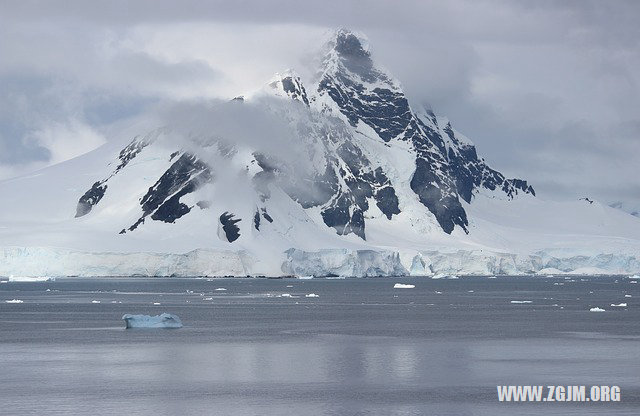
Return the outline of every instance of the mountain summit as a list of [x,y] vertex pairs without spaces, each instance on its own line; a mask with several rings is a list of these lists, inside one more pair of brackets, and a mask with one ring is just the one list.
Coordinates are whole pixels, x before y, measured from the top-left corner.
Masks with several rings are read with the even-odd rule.
[[[559,240],[571,246],[568,258],[590,259],[601,252],[592,246],[605,240],[618,248],[622,237],[632,239],[628,247],[636,247],[640,227],[635,218],[592,204],[564,205],[540,201],[526,180],[507,178],[480,159],[472,142],[452,127],[450,121],[431,112],[412,108],[399,81],[376,63],[363,37],[341,28],[326,44],[314,79],[305,81],[291,69],[275,75],[260,91],[217,104],[181,103],[163,114],[163,125],[123,142],[115,140],[89,154],[47,169],[43,174],[0,183],[0,191],[11,197],[7,206],[19,208],[0,211],[2,223],[30,224],[29,229],[0,228],[0,241],[27,251],[5,251],[5,259],[58,257],[55,267],[69,267],[71,252],[29,251],[29,247],[56,247],[93,252],[135,252],[180,253],[197,249],[184,257],[143,257],[142,263],[123,273],[158,274],[305,274],[392,275],[455,272],[470,266],[474,273],[533,273],[548,267],[574,269],[578,260],[563,260],[550,253],[550,236],[560,233]],[[640,265],[625,247],[605,259],[627,270]],[[100,263],[104,273],[119,273],[122,269],[104,269],[112,260],[90,258],[86,264]],[[43,213],[43,206],[18,195],[34,195],[50,202]]]

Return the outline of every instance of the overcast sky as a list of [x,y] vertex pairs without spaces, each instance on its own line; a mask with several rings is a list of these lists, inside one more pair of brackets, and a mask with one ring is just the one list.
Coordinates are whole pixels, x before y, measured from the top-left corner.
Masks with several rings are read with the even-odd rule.
[[303,74],[322,38],[332,28],[347,27],[367,34],[375,60],[398,76],[413,103],[428,104],[476,143],[480,155],[504,174],[529,180],[544,198],[567,199],[588,196],[610,202],[621,200],[640,205],[639,153],[640,148],[640,1],[483,1],[473,0],[423,1],[217,1],[0,1],[0,178],[21,174],[79,155],[107,141],[114,130],[141,115],[160,102],[177,99],[231,97],[261,86],[277,71],[294,68]]

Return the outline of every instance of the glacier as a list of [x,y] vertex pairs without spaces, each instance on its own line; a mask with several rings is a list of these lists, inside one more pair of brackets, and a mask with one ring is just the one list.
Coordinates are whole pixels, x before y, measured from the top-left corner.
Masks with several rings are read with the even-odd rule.
[[264,87],[226,101],[208,103],[176,103],[147,122],[124,129],[95,151],[28,175],[0,181],[4,204],[0,208],[0,276],[19,276],[31,280],[62,276],[209,276],[265,276],[328,277],[513,275],[612,274],[640,274],[640,219],[596,201],[573,199],[552,201],[536,193],[533,186],[523,179],[509,178],[486,164],[471,140],[457,130],[449,119],[411,101],[398,80],[376,62],[365,39],[347,30],[338,30],[322,49],[312,79],[304,79],[291,69],[275,75]]
[[183,326],[181,320],[175,315],[167,313],[163,313],[155,316],[125,314],[122,318],[125,322],[127,329],[134,328],[180,328]]
[[[290,249],[280,254],[272,253],[277,260],[272,268],[265,269],[250,253],[200,249],[182,254],[133,252],[125,253],[112,252],[102,253],[44,247],[18,248],[0,248],[0,276],[7,275],[12,271],[19,270],[23,275],[97,277],[114,276],[175,277],[283,276],[310,277],[342,277],[419,276],[436,278],[440,276],[547,275],[551,267],[559,274],[611,274],[628,275],[640,269],[640,259],[632,254],[618,253],[597,254],[590,256],[555,253],[551,251],[528,255],[477,250],[437,251],[421,251],[412,256],[402,256],[399,251],[379,250],[327,249],[312,251]],[[416,258],[427,266],[421,268],[415,268]]]

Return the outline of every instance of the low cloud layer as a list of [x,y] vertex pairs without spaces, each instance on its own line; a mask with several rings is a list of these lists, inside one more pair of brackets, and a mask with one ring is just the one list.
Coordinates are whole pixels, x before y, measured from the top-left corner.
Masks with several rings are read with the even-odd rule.
[[260,87],[274,72],[293,67],[304,75],[323,36],[332,28],[347,26],[368,34],[375,59],[398,77],[415,105],[429,104],[475,142],[481,155],[496,169],[532,182],[542,197],[566,199],[588,196],[606,201],[640,201],[640,187],[635,167],[640,150],[640,49],[640,30],[636,22],[640,7],[636,1],[600,1],[534,2],[454,0],[449,2],[331,1],[308,3],[281,0],[237,2],[186,1],[179,4],[170,1],[104,2],[16,2],[3,6],[0,25],[0,173],[5,177],[72,157],[108,140],[113,128],[167,100],[226,98]]

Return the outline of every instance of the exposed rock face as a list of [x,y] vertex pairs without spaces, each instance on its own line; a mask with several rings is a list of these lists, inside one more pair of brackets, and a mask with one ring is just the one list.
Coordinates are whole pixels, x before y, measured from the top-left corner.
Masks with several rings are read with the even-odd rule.
[[481,187],[491,190],[501,189],[511,198],[519,192],[534,194],[533,188],[525,181],[517,179],[506,179],[503,175],[487,166],[476,154],[475,146],[466,140],[459,140],[449,122],[442,128],[433,114],[417,115],[410,107],[407,99],[398,82],[375,66],[370,54],[356,35],[346,30],[339,30],[336,35],[324,59],[317,91],[320,97],[327,96],[353,127],[363,123],[375,131],[380,138],[386,142],[394,140],[409,141],[415,152],[415,171],[410,183],[411,188],[434,216],[445,232],[451,233],[456,225],[467,231],[468,221],[466,213],[460,202],[460,198],[470,203],[474,191]]

